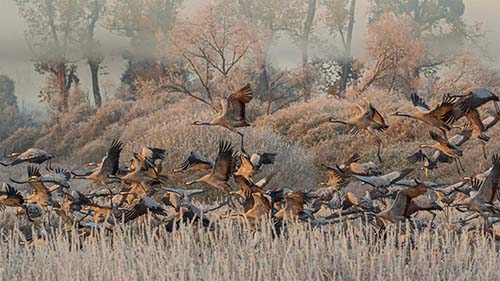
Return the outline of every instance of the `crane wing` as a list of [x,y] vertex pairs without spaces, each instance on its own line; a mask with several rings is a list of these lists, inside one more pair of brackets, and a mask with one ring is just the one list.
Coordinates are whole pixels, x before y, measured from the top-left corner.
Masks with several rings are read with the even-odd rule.
[[250,84],[248,84],[236,92],[232,94],[227,98],[228,104],[228,108],[227,113],[231,115],[236,121],[245,121],[245,104],[250,102],[252,100],[253,96],[252,90]]
[[106,155],[101,162],[101,173],[105,174],[106,175],[114,175],[117,173],[119,166],[119,160],[120,154],[123,148],[123,144],[121,141],[117,140],[113,140],[111,146]]
[[223,141],[219,143],[219,150],[214,166],[212,170],[212,175],[216,178],[223,181],[227,181],[230,177],[234,170],[235,166],[235,161],[233,155],[233,148],[231,144]]
[[415,108],[421,111],[425,112],[430,110],[430,107],[426,104],[424,100],[415,93],[412,93],[411,96],[412,102]]

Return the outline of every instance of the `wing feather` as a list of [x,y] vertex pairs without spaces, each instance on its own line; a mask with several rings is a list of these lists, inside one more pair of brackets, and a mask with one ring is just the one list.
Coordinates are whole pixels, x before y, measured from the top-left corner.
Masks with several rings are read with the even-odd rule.
[[236,92],[232,94],[227,98],[228,102],[228,113],[237,121],[246,121],[245,113],[246,115],[245,109],[245,105],[251,101],[253,97],[253,92],[249,83]]
[[214,166],[212,170],[212,175],[216,178],[223,181],[227,181],[230,177],[234,170],[235,162],[233,155],[233,146],[227,142],[223,141],[219,143],[219,150]]

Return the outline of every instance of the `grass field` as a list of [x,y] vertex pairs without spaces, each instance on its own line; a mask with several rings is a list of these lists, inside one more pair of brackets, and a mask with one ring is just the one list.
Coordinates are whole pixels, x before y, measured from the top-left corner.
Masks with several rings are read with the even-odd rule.
[[116,227],[112,236],[100,233],[81,241],[75,232],[53,235],[45,241],[37,243],[31,247],[19,247],[19,232],[10,232],[0,248],[1,280],[472,280],[497,280],[500,276],[498,265],[500,261],[498,246],[492,239],[482,236],[469,239],[466,233],[460,233],[442,227],[408,235],[406,229],[389,228],[383,238],[377,237],[373,230],[363,227],[356,221],[318,228],[302,223],[288,224],[286,234],[274,238],[269,226],[264,225],[260,231],[251,230],[241,224],[219,221],[211,231],[194,225],[188,225],[170,234],[153,222],[144,220],[140,223]]

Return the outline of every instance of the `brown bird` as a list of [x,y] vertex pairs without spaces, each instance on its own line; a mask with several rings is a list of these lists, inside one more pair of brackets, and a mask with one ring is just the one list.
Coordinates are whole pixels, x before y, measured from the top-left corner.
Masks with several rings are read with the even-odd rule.
[[350,134],[356,135],[360,130],[365,130],[375,138],[377,142],[378,146],[377,154],[379,161],[383,162],[380,155],[381,151],[382,141],[377,135],[376,132],[385,130],[389,127],[382,116],[368,100],[364,98],[364,108],[357,104],[357,111],[355,116],[345,121],[332,118],[330,118],[328,122],[344,124],[351,127]]
[[395,113],[391,116],[397,116],[410,118],[418,120],[428,125],[436,128],[442,131],[446,140],[447,138],[447,133],[452,127],[445,122],[445,118],[449,112],[453,111],[455,98],[447,96],[444,97],[442,102],[432,109],[428,106],[422,98],[417,95],[414,92],[411,96],[412,100],[414,106],[417,110],[410,114],[398,112]]
[[134,152],[130,167],[130,171],[125,176],[121,177],[121,180],[131,183],[140,183],[145,185],[157,182],[166,182],[166,177],[159,174],[154,163],[153,164],[150,160],[140,153]]
[[[423,168],[425,171],[426,176],[428,176],[428,171],[432,171],[437,168],[438,163],[450,163],[454,161],[454,159],[448,156],[439,150],[435,150],[431,156],[423,149],[419,149],[416,153],[412,155],[407,158],[411,163],[423,162]],[[466,124],[462,130],[462,131],[448,139],[449,143],[454,146],[459,147],[461,146],[471,138],[472,134],[472,130],[471,126]]]
[[258,192],[254,192],[250,194],[251,200],[251,206],[246,206],[244,216],[248,221],[250,225],[254,227],[258,225],[262,220],[270,216],[272,209],[271,205],[268,199],[262,193]]
[[338,165],[332,166],[334,167],[324,166],[327,170],[328,176],[328,180],[329,181],[320,183],[321,185],[329,187],[333,187],[336,189],[340,189],[346,186],[350,181],[350,175],[349,175],[342,170]]
[[113,140],[112,144],[107,153],[103,158],[100,163],[90,174],[86,175],[80,175],[73,172],[72,173],[76,178],[92,180],[98,184],[105,186],[112,183],[120,181],[120,179],[116,176],[119,168],[119,162],[120,154],[123,148],[123,143],[118,140]]
[[490,213],[488,214],[500,212],[493,203],[497,194],[498,186],[500,179],[500,157],[496,154],[492,156],[492,168],[488,175],[482,181],[478,178],[474,178],[472,181],[473,189],[478,190],[478,192],[472,196],[466,199],[462,202],[451,206],[460,207],[464,206],[469,208],[481,214]]
[[342,171],[349,175],[350,174],[355,174],[365,176],[377,176],[382,174],[381,169],[375,163],[370,161],[365,163],[358,163],[361,158],[359,154],[355,152],[347,162],[338,166]]
[[456,162],[457,166],[458,173],[460,173],[460,169],[465,172],[461,163],[460,158],[463,154],[463,152],[458,145],[455,144],[450,142],[432,131],[429,131],[430,135],[432,139],[436,141],[436,143],[432,145],[422,144],[420,144],[420,148],[432,148],[440,151],[447,156],[451,158]]
[[83,194],[79,192],[77,192],[78,196],[78,203],[82,206],[81,209],[82,211],[91,212],[92,214],[94,223],[98,224],[104,222],[113,217],[113,206],[102,206],[96,203],[91,199],[87,197]]
[[413,171],[412,167],[398,171],[395,171],[390,173],[378,176],[368,176],[352,175],[352,177],[362,182],[370,185],[378,189],[382,190],[387,191],[387,188],[396,183],[405,177]]
[[[27,197],[25,201],[29,203],[37,203],[40,207],[45,208],[49,206],[53,206],[56,202],[53,201],[51,194],[49,190],[43,182],[36,181],[38,178],[42,177],[42,176],[38,168],[33,166],[28,166],[27,171],[29,180],[28,181],[32,191],[32,194]],[[14,183],[23,184],[23,182],[13,181]]]
[[495,94],[489,90],[484,88],[470,88],[465,90],[463,94],[459,95],[452,95],[453,98],[458,98],[454,103],[454,111],[447,114],[447,123],[451,124],[475,110],[488,102],[493,101],[497,112],[500,112],[497,102],[500,101],[499,97]]
[[248,84],[236,92],[230,95],[224,100],[222,100],[222,113],[209,122],[194,121],[193,125],[220,126],[224,127],[231,131],[240,135],[241,139],[241,148],[243,148],[244,137],[243,133],[240,132],[235,128],[251,126],[246,119],[246,112],[245,108],[246,104],[252,100],[253,96],[252,90],[250,84]]
[[404,221],[409,218],[407,215],[407,211],[413,198],[415,198],[426,193],[428,187],[421,183],[418,183],[416,186],[408,188],[403,189],[398,192],[395,200],[391,206],[377,214],[377,217],[381,219],[384,224],[393,223]]
[[285,196],[285,207],[281,209],[273,216],[278,219],[292,220],[303,217],[304,209],[304,205],[306,202],[306,194],[302,192],[293,192]]
[[485,147],[487,143],[491,138],[484,133],[497,124],[500,119],[500,112],[495,112],[497,113],[493,114],[482,120],[480,118],[479,114],[476,110],[471,112],[467,115],[469,121],[465,127],[468,127],[471,135],[474,139],[479,140],[482,146],[483,155],[485,159],[487,158],[486,151]]
[[148,147],[143,147],[140,154],[142,155],[148,160],[152,163],[153,163],[158,173],[162,173],[162,164],[165,158],[166,154],[166,150],[161,148],[146,146]]
[[443,211],[443,209],[438,203],[436,199],[429,195],[425,194],[424,194],[412,199],[408,207],[407,208],[404,216],[408,218],[417,213],[420,211],[424,211],[428,212],[432,215],[431,226],[437,214],[432,211]]
[[158,215],[167,216],[167,212],[160,203],[151,198],[145,195],[135,206],[129,209],[124,212],[124,223],[134,220],[139,217],[145,215],[149,213],[157,214]]
[[3,190],[0,190],[0,210],[4,210],[5,206],[14,207],[22,207],[25,202],[25,201],[21,193],[7,183],[3,183]]
[[262,165],[273,164],[275,159],[276,155],[275,153],[255,153],[250,156],[243,151],[239,156],[240,164],[239,168],[237,170],[234,174],[236,176],[244,176],[247,180],[251,180],[255,173],[259,172]]
[[199,152],[195,151],[191,151],[190,154],[186,160],[182,163],[175,169],[174,168],[173,172],[182,172],[193,171],[204,170],[208,171],[212,169],[214,164],[213,161],[202,155]]
[[71,173],[63,169],[56,168],[50,170],[51,172],[47,174],[38,176],[34,175],[30,176],[27,181],[21,181],[10,178],[11,181],[18,184],[22,184],[29,183],[29,184],[36,183],[49,183],[54,185],[48,190],[50,193],[62,187],[66,188],[70,188],[70,181]]
[[481,121],[480,115],[477,109],[488,102],[493,101],[497,112],[500,112],[497,102],[500,101],[499,97],[488,89],[482,88],[470,88],[466,90],[460,95],[451,96],[457,99],[454,102],[454,109],[446,114],[444,118],[445,122],[449,125],[451,125],[463,117],[466,117],[469,123],[473,124],[474,130],[474,137],[487,142],[490,138],[484,134],[485,130],[485,126]]
[[40,149],[35,148],[31,148],[21,153],[12,153],[7,155],[0,161],[0,165],[7,166],[12,166],[27,162],[31,163],[40,164],[53,158],[53,155],[47,152]]
[[225,191],[229,193],[232,189],[228,182],[232,175],[235,168],[235,159],[233,156],[233,146],[227,142],[221,141],[219,144],[219,151],[213,167],[211,173],[204,176],[196,180],[192,181],[186,183],[186,185],[191,185],[197,183],[204,183],[209,185],[217,189]]

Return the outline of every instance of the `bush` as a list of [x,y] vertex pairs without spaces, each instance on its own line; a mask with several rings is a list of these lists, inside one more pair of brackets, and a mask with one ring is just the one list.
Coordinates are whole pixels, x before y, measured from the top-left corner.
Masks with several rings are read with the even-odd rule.
[[[348,93],[349,100],[324,97],[313,98],[309,103],[298,103],[287,108],[281,110],[272,115],[258,117],[255,123],[256,128],[268,129],[287,138],[290,142],[302,145],[307,149],[306,154],[312,158],[322,178],[326,177],[325,171],[320,168],[320,164],[331,164],[343,161],[355,152],[360,152],[362,156],[362,161],[376,160],[377,145],[374,139],[364,131],[353,137],[348,134],[346,126],[329,123],[328,118],[333,116],[339,119],[347,119],[353,116],[355,112],[355,102],[362,103],[361,98]],[[417,121],[389,116],[396,111],[409,112],[414,110],[409,99],[396,99],[381,92],[372,92],[365,95],[382,114],[389,125],[389,129],[379,134],[384,144],[382,152],[382,157],[384,161],[381,165],[385,172],[414,166],[405,159],[417,150],[420,143],[432,144],[428,131],[434,129]],[[477,141],[472,140],[464,144],[464,156],[462,160],[464,167],[467,171],[480,172],[490,165],[490,161],[482,159],[481,147]],[[436,172],[436,180],[445,182],[460,179],[453,164],[443,164]],[[489,152],[496,152],[500,146],[497,142],[491,141],[487,147]],[[494,139],[500,136],[500,130],[497,126],[487,132]],[[423,176],[423,172],[420,168],[422,164],[416,164],[416,171],[412,176]],[[438,103],[442,97],[435,97],[428,102],[432,106]],[[459,131],[455,130],[448,135],[451,136]]]
[[[206,107],[200,107],[198,103],[193,103],[191,99],[186,98],[173,105],[146,116],[134,119],[125,126],[114,124],[104,131],[102,136],[96,140],[85,145],[76,152],[79,160],[98,161],[104,154],[112,139],[118,137],[126,144],[121,159],[123,163],[131,157],[131,152],[140,150],[142,146],[155,146],[164,148],[168,151],[164,164],[164,171],[170,178],[173,186],[183,186],[187,176],[188,178],[199,176],[184,174],[172,175],[170,171],[185,160],[191,150],[197,150],[214,160],[216,156],[219,140],[227,140],[232,142],[236,151],[239,147],[239,136],[221,127],[206,127],[191,125],[194,120],[209,120],[214,113]],[[300,145],[294,145],[290,143],[283,137],[266,129],[258,128],[245,128],[240,130],[245,134],[245,148],[249,153],[256,152],[274,152],[278,154],[275,165],[264,168],[263,172],[256,177],[258,179],[274,171],[278,172],[273,181],[276,185],[294,189],[312,189],[318,184],[314,166],[311,159]],[[92,159],[87,159],[86,155],[92,155]]]

